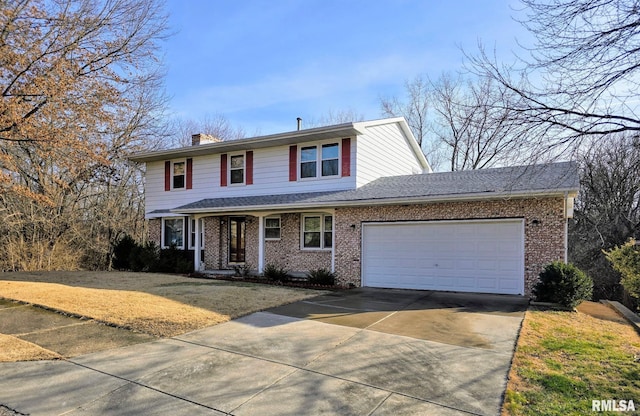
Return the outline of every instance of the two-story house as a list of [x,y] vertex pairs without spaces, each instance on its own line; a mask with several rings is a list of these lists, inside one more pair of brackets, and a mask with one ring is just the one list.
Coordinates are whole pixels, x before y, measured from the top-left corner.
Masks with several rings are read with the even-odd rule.
[[135,154],[130,160],[146,163],[145,199],[150,238],[164,248],[172,244],[193,252],[196,270],[218,270],[244,264],[259,273],[270,263],[299,273],[323,267],[335,272],[341,285],[519,294],[529,294],[543,266],[553,260],[566,260],[567,224],[578,189],[577,165],[569,162],[458,172],[433,173],[403,117],[350,123],[230,141],[213,141],[202,135],[194,135],[193,146]]

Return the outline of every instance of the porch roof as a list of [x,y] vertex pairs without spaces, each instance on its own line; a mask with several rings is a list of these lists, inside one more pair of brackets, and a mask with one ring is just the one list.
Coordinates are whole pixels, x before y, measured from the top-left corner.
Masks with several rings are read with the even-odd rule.
[[183,214],[236,212],[281,209],[303,209],[348,206],[360,206],[471,200],[561,195],[576,196],[579,188],[578,168],[576,162],[561,162],[546,164],[466,171],[409,175],[380,178],[357,189],[325,192],[296,193],[275,195],[266,195],[205,199],[174,208],[170,212]]

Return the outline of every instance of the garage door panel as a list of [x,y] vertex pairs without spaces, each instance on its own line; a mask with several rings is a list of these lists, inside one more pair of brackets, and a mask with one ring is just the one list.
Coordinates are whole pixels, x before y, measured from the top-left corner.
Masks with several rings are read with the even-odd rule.
[[523,238],[524,228],[522,220],[501,220],[496,221],[424,222],[402,223],[364,224],[362,238],[363,243],[362,270],[363,282],[365,286],[502,293],[523,294],[524,269]]

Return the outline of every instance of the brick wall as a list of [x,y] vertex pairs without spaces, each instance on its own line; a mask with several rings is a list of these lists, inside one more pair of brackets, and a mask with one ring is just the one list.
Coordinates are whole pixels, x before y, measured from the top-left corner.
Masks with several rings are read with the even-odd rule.
[[212,270],[221,269],[220,254],[220,217],[204,217],[204,255],[205,269]]
[[306,272],[312,269],[325,268],[330,270],[331,266],[331,252],[328,250],[300,250],[300,232],[301,214],[294,213],[280,215],[281,221],[281,240],[269,240],[265,241],[265,265],[269,264],[273,264],[284,267],[293,272]]
[[337,208],[335,215],[335,243],[336,247],[335,264],[337,277],[340,283],[360,286],[361,280],[360,272],[361,246],[361,223],[375,221],[432,220],[452,220],[498,218],[525,218],[525,294],[530,295],[539,273],[546,264],[552,261],[564,259],[564,223],[564,198],[539,198],[537,199],[510,199],[491,201],[440,203],[419,205],[383,206],[356,208]]
[[148,241],[153,242],[159,247],[161,246],[162,230],[162,218],[154,218],[148,220]]

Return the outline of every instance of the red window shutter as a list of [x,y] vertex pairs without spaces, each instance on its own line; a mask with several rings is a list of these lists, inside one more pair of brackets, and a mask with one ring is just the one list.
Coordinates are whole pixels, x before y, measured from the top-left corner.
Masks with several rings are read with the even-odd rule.
[[341,161],[342,177],[346,177],[350,176],[351,149],[351,138],[342,138],[342,156]]
[[289,151],[289,181],[296,181],[297,179],[297,146],[295,145],[291,145]]
[[164,190],[166,191],[170,191],[171,187],[171,162],[169,161],[165,161],[164,176],[165,181],[164,186]]
[[189,157],[186,161],[186,189],[192,189],[192,177],[193,163],[193,159]]
[[220,155],[220,186],[227,186],[227,153]]
[[246,153],[245,164],[245,172],[246,176],[245,181],[246,185],[252,185],[253,183],[253,151],[247,151]]
[[221,154],[221,159],[220,180],[220,186],[223,187],[227,186],[227,154]]

